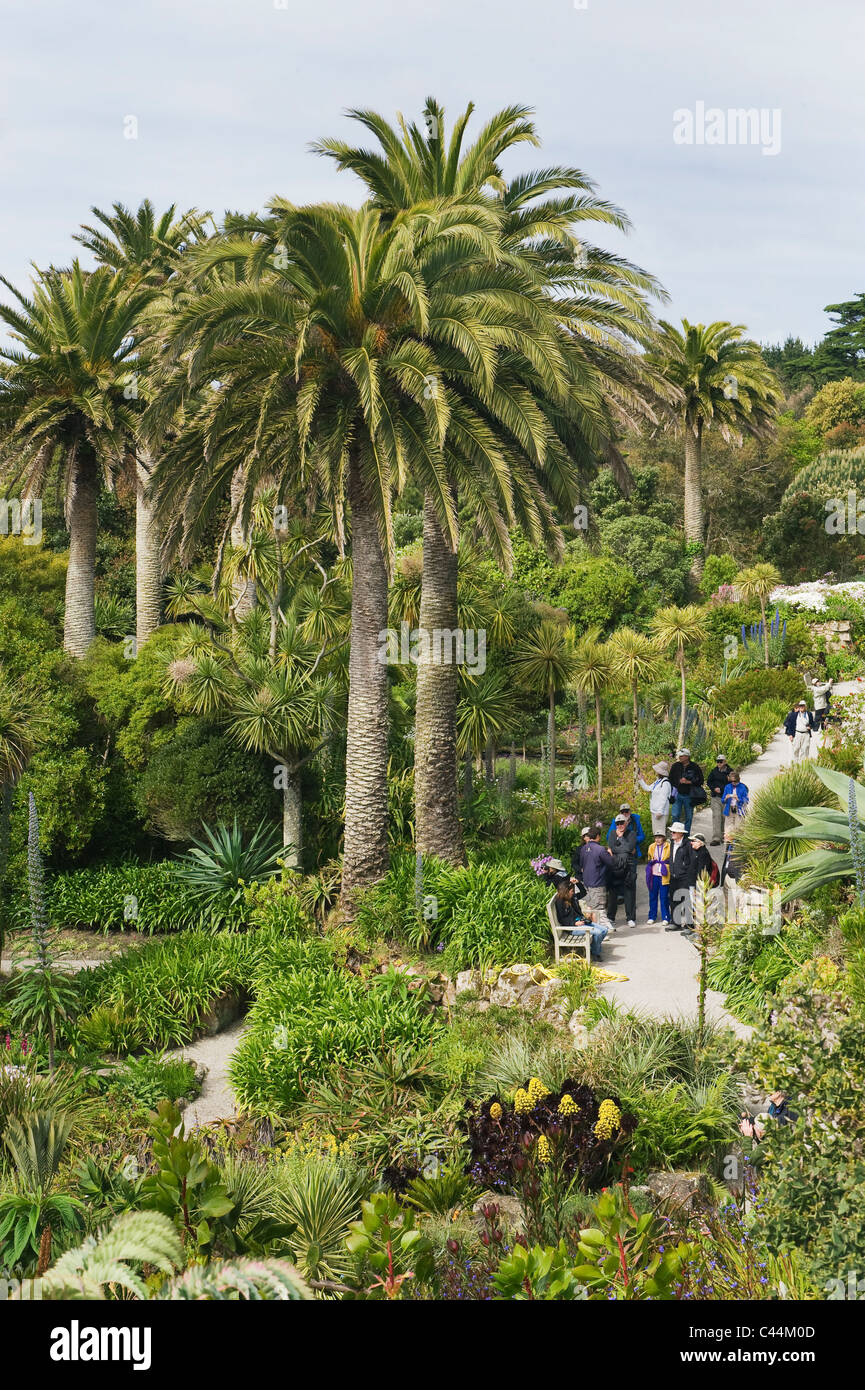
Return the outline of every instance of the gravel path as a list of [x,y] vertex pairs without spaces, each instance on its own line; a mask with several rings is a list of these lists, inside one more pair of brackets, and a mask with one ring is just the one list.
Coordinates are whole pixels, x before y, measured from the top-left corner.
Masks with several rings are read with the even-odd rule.
[[[628,1009],[659,1015],[669,1014],[693,1016],[697,1010],[699,957],[693,945],[678,932],[665,932],[662,925],[647,926],[648,892],[645,882],[645,862],[644,858],[638,865],[637,890],[637,927],[629,928],[623,924],[621,905],[617,932],[609,934],[603,949],[603,967],[629,976],[628,981],[612,982],[604,986],[604,994]],[[741,770],[741,776],[752,795],[780,770],[791,763],[791,745],[780,728],[770,745],[754,763]],[[707,1014],[716,1021],[729,1024],[740,1036],[747,1036],[750,1030],[726,1012],[722,995],[710,990],[707,995]],[[706,835],[707,843],[711,838],[711,810],[704,808],[694,813],[693,829]],[[833,693],[837,696],[863,690],[862,684],[853,681],[836,683]],[[723,857],[723,846],[710,849],[719,865]],[[811,746],[815,755],[823,739],[818,735]]]
[[233,1118],[236,1113],[235,1099],[228,1080],[228,1064],[245,1031],[245,1022],[241,1020],[220,1033],[202,1038],[169,1054],[172,1058],[184,1058],[207,1067],[201,1094],[184,1110],[184,1120],[187,1131],[219,1119]]

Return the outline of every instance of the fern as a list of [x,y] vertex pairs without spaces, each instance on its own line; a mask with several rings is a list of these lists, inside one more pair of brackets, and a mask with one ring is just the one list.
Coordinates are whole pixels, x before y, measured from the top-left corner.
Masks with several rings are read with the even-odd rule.
[[118,1217],[110,1226],[63,1255],[44,1275],[41,1286],[43,1298],[69,1300],[105,1300],[107,1286],[115,1286],[142,1300],[149,1298],[149,1292],[137,1266],[149,1265],[166,1274],[171,1274],[184,1264],[184,1252],[174,1224],[165,1216],[156,1212],[131,1212]]

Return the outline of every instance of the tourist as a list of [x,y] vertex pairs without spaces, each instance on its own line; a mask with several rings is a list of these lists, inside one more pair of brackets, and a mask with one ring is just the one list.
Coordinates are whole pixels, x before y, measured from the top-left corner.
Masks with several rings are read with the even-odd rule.
[[[641,848],[646,839],[639,814],[632,810],[630,803],[625,802],[620,805],[618,813],[624,815],[629,826],[634,827],[636,835],[637,858],[641,858]],[[616,817],[611,820],[606,837],[607,846],[609,849],[615,833]]]
[[671,845],[670,854],[670,900],[673,921],[664,929],[668,931],[681,931],[691,920],[690,880],[692,867],[693,853],[683,821],[676,821],[671,825],[670,832]]
[[706,781],[706,785],[709,791],[712,816],[712,845],[718,845],[722,844],[724,823],[723,793],[729,780],[730,769],[725,754],[721,753],[716,756],[716,765],[710,772]]
[[706,794],[703,789],[704,775],[698,764],[692,762],[688,748],[683,748],[678,751],[677,758],[670,771],[670,779],[674,793],[672,812],[674,819],[683,823],[685,835],[690,831],[695,803],[699,805],[706,800]]
[[673,796],[669,764],[662,761],[652,767],[657,776],[650,785],[640,776],[640,787],[650,793],[650,811],[653,834],[665,836],[671,801]]
[[725,920],[729,922],[737,922],[738,914],[738,881],[743,871],[743,866],[736,853],[732,829],[725,832],[725,853],[721,868],[720,883],[726,897],[726,907]]
[[606,918],[606,891],[609,873],[613,863],[612,855],[600,842],[600,827],[596,824],[591,830],[588,840],[581,847],[579,851],[580,876],[585,887],[585,901],[593,913],[594,921],[610,926]]
[[669,905],[670,857],[671,846],[664,832],[660,831],[655,834],[653,844],[648,851],[646,871],[646,880],[649,893],[649,908],[648,925],[654,925],[660,911],[660,920],[665,924],[670,922]]
[[729,826],[732,834],[736,834],[736,829],[749,804],[749,791],[747,786],[741,782],[739,774],[731,770],[729,781],[724,789],[722,799],[725,821]]
[[609,846],[612,863],[608,871],[607,882],[606,907],[607,916],[611,925],[615,924],[619,897],[623,900],[628,927],[634,927],[636,914],[636,872],[637,852],[636,829],[623,812],[619,812],[614,821],[614,834]]
[[574,885],[566,872],[558,875],[554,905],[556,917],[560,926],[572,928],[576,930],[581,926],[589,926],[591,930],[590,955],[595,959],[601,959],[601,947],[608,933],[608,928],[595,920],[592,908],[582,908],[578,906]]
[[825,683],[816,676],[812,682],[813,713],[815,730],[821,730],[828,715],[829,704],[833,683],[830,677]]
[[785,720],[784,729],[791,743],[792,755],[792,762],[797,763],[808,759],[810,755],[810,741],[814,727],[814,717],[808,709],[805,699],[800,699]]

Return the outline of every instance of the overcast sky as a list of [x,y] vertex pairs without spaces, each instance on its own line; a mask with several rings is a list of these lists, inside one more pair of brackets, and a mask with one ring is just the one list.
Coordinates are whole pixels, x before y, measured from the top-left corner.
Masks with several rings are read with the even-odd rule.
[[[536,162],[575,164],[631,216],[632,234],[597,237],[657,275],[672,296],[665,317],[742,322],[761,340],[774,341],[792,333],[814,341],[830,326],[822,307],[865,290],[865,81],[865,4],[850,0],[586,0],[486,0],[4,0],[0,79],[0,273],[24,287],[30,264],[67,263],[74,251],[71,234],[92,205],[137,204],[141,198],[216,211],[258,209],[274,193],[298,202],[327,198],[360,202],[360,183],[308,151],[317,136],[351,134],[344,108],[361,105],[418,118],[426,95],[437,95],[451,117],[472,99],[479,121],[503,105],[519,101],[534,107],[543,147],[517,151],[509,173]],[[720,130],[710,108],[754,108],[767,112],[763,144],[699,143],[698,103],[703,103],[707,142]],[[674,142],[674,130],[688,134],[682,111],[694,113],[693,144]],[[137,120],[137,139],[124,138],[130,116]]]

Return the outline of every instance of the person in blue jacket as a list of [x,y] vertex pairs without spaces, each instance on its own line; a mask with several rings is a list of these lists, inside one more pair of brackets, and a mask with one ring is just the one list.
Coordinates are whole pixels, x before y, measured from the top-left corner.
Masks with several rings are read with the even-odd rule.
[[[637,859],[642,858],[642,846],[645,841],[645,835],[639,814],[631,809],[630,803],[622,803],[617,814],[626,816],[628,828],[633,828],[636,832]],[[606,841],[608,848],[615,834],[616,819],[614,815],[607,832]]]
[[738,772],[730,772],[730,778],[725,787],[722,796],[722,802],[725,821],[725,834],[734,833],[741,818],[747,810],[749,801],[749,788],[741,781]]

